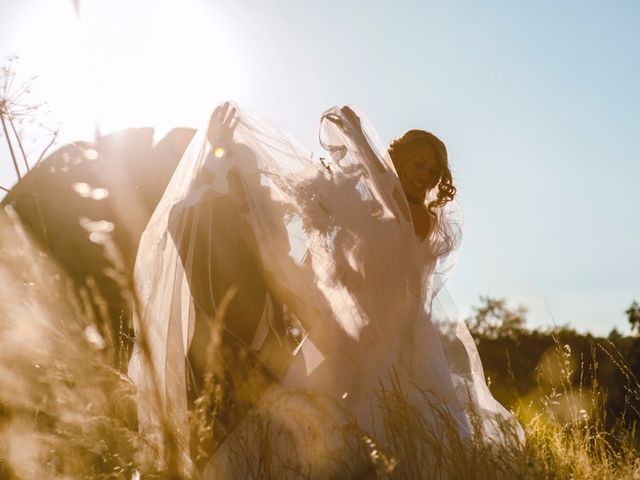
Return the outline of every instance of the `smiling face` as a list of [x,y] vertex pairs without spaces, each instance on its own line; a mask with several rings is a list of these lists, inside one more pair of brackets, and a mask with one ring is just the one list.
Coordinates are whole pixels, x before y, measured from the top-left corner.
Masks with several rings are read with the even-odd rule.
[[400,182],[405,194],[410,201],[415,202],[423,202],[427,192],[437,186],[441,176],[440,162],[434,149],[429,146],[428,146],[412,152],[405,157],[399,167],[398,175]]
[[429,210],[443,206],[454,198],[456,190],[452,180],[451,170],[449,166],[447,151],[445,144],[431,132],[415,129],[411,129],[393,141],[388,150],[399,180],[408,201],[413,204],[425,204],[427,195],[432,198],[427,206]]

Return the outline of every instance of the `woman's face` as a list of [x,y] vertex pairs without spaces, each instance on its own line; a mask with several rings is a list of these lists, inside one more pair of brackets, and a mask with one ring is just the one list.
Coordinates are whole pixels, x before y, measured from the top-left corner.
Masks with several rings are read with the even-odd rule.
[[437,156],[433,148],[425,148],[406,157],[403,162],[398,173],[401,185],[406,195],[409,199],[417,199],[422,200],[428,191],[436,187],[440,179],[441,173]]

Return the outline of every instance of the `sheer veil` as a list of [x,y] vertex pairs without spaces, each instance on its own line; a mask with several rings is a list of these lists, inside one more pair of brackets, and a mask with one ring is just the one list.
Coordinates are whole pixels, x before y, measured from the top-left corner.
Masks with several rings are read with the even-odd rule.
[[[287,133],[265,117],[241,108],[232,143],[220,156],[210,155],[206,124],[199,129],[184,154],[141,238],[134,273],[140,309],[134,319],[137,341],[128,370],[138,389],[139,426],[162,447],[162,431],[170,427],[177,435],[184,465],[188,466],[187,354],[194,340],[197,315],[213,316],[219,304],[222,277],[237,275],[234,258],[252,261],[270,296],[282,304],[299,320],[308,333],[305,343],[314,347],[300,350],[299,355],[307,355],[305,376],[311,378],[314,367],[325,358],[368,351],[398,352],[407,350],[407,337],[418,331],[426,337],[437,331],[440,341],[427,347],[412,339],[411,369],[418,371],[434,363],[427,355],[436,355],[443,367],[425,383],[453,385],[459,405],[472,403],[486,415],[487,432],[495,415],[506,419],[510,414],[488,393],[476,347],[464,323],[458,317],[443,287],[456,261],[462,234],[462,218],[456,201],[438,209],[437,224],[426,245],[415,239],[408,207],[389,155],[364,114],[355,108],[332,108],[323,113],[320,123],[320,142],[330,157],[323,162],[316,160]],[[386,353],[368,369],[382,368],[394,360],[393,353]],[[354,379],[336,379],[336,389],[353,389]],[[403,327],[420,318],[421,327]],[[435,345],[436,353],[422,351]]]

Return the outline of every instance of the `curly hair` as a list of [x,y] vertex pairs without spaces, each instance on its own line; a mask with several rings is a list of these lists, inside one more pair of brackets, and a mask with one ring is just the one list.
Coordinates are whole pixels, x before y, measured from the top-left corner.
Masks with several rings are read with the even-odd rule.
[[447,152],[445,144],[436,136],[433,133],[422,130],[413,129],[406,132],[401,136],[395,139],[389,147],[388,151],[397,173],[402,164],[408,157],[417,153],[427,148],[432,148],[435,152],[440,167],[439,178],[437,185],[437,193],[436,198],[429,203],[427,207],[431,213],[436,207],[441,207],[453,199],[456,193],[456,188],[453,184],[452,174],[449,165]]

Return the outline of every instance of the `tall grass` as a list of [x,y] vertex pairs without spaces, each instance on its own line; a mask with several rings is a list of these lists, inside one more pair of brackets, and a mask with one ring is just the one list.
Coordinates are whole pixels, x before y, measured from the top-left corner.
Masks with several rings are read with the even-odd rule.
[[[580,370],[565,347],[561,344],[540,369],[540,393],[522,399],[514,408],[526,434],[526,442],[485,443],[480,434],[471,439],[461,439],[448,411],[426,394],[424,402],[432,402],[428,420],[408,403],[398,383],[380,392],[381,415],[387,432],[382,442],[362,430],[333,400],[305,392],[287,391],[258,377],[245,382],[247,403],[256,403],[232,429],[224,431],[214,427],[225,387],[214,361],[207,370],[206,387],[192,411],[192,460],[202,469],[207,465],[211,450],[220,446],[206,470],[217,478],[377,478],[400,479],[433,478],[488,479],[537,478],[607,479],[640,478],[635,429],[622,421],[606,429],[605,392],[593,381],[586,387],[573,388],[575,372]],[[161,457],[154,445],[137,432],[135,387],[127,376],[112,367],[119,333],[111,331],[90,304],[102,301],[90,281],[85,290],[73,287],[61,269],[34,247],[12,212],[0,215],[0,478],[14,479],[85,478],[112,479],[183,478],[184,469],[175,461]],[[628,368],[619,362],[619,367],[628,374],[630,395],[639,398],[637,384]],[[164,456],[171,455],[171,428],[167,428]],[[122,288],[127,290],[126,272],[122,273]],[[252,396],[252,384],[259,393]]]
[[130,478],[136,469],[145,468],[148,448],[143,439],[137,435],[134,411],[134,387],[126,376],[111,367],[114,348],[109,342],[110,336],[91,312],[87,292],[81,293],[72,288],[64,272],[33,246],[17,219],[1,214],[0,219],[0,419],[0,470],[5,478]]

